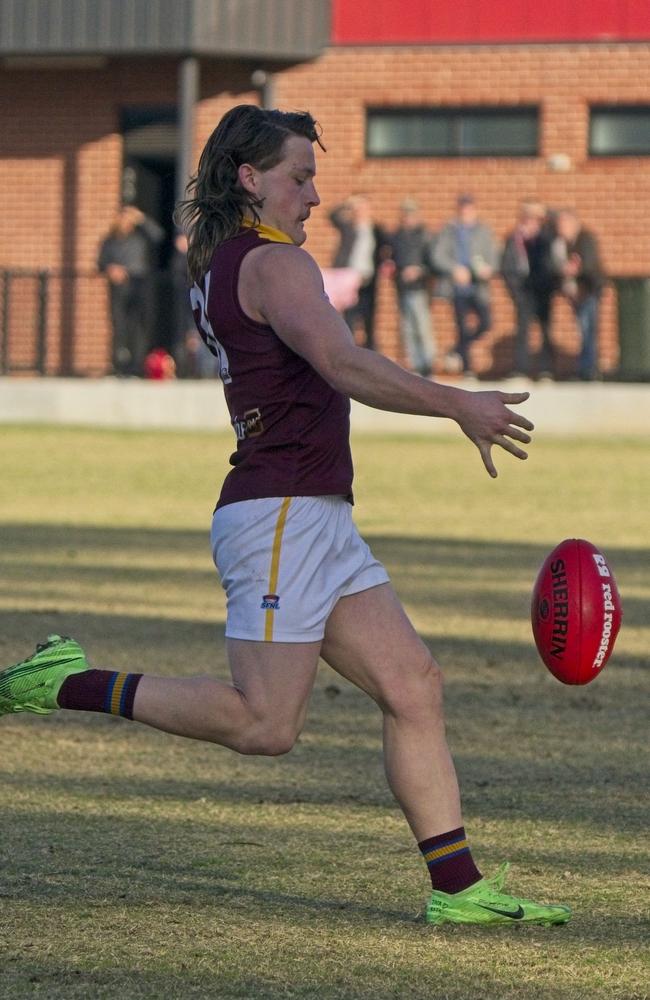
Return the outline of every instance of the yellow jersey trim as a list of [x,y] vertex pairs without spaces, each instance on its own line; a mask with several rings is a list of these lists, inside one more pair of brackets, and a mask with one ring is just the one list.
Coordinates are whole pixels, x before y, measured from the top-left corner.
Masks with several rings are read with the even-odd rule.
[[244,218],[241,224],[247,228],[254,228],[259,234],[263,238],[276,242],[294,245],[294,242],[288,235],[281,231],[270,226],[260,223],[255,224],[252,219]]

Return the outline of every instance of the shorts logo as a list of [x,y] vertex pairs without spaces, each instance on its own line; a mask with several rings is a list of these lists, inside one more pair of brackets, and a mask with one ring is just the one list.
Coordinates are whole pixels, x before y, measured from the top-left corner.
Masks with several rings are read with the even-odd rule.
[[269,594],[262,597],[261,609],[266,610],[279,610],[279,595]]

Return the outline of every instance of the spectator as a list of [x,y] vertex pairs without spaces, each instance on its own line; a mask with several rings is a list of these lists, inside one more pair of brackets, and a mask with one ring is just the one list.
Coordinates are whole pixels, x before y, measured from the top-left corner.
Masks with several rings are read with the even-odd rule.
[[120,209],[109,232],[101,244],[98,260],[98,270],[106,275],[109,284],[111,317],[113,334],[112,353],[113,370],[116,374],[142,376],[144,360],[151,343],[154,297],[153,282],[154,254],[164,237],[164,230],[132,204]]
[[521,204],[516,228],[507,237],[501,263],[501,272],[514,305],[516,316],[516,326],[513,374],[531,376],[531,362],[528,343],[528,337],[531,324],[535,318],[539,321],[542,337],[542,346],[537,365],[537,374],[541,376],[555,372],[554,353],[550,335],[550,312],[552,295],[557,283],[552,267],[550,254],[551,240],[545,207],[538,202],[528,201]]
[[177,232],[174,241],[174,248],[169,266],[173,296],[173,333],[172,354],[175,360],[177,375],[182,378],[216,378],[219,373],[218,360],[212,355],[203,342],[197,330],[190,301],[187,256],[188,241],[184,232]]
[[353,335],[360,324],[363,334],[363,346],[375,349],[374,325],[378,268],[380,263],[388,256],[387,237],[382,228],[373,221],[371,207],[368,197],[359,194],[351,197],[331,212],[329,218],[339,233],[340,241],[333,262],[333,268],[351,268],[359,274],[360,280],[357,302],[342,313]]
[[469,344],[489,330],[491,326],[490,291],[489,282],[498,264],[498,247],[491,229],[479,220],[475,199],[472,194],[461,194],[457,201],[457,216],[442,229],[436,242],[433,255],[433,261],[436,272],[446,277],[451,286],[451,293],[457,329],[457,350],[460,357],[460,367],[463,372],[469,372]]
[[572,305],[581,336],[581,345],[578,363],[578,374],[580,379],[588,381],[598,377],[597,341],[600,298],[605,281],[605,277],[600,258],[597,240],[593,233],[583,227],[574,210],[566,208],[557,213],[556,228],[557,234],[552,246],[552,258],[561,282],[561,291]]
[[399,226],[390,239],[400,319],[400,333],[411,370],[423,376],[428,376],[432,374],[435,351],[433,338],[430,305],[431,266],[430,259],[432,236],[423,223],[419,205],[412,199],[408,198],[401,202]]
[[188,243],[186,234],[179,230],[174,237],[173,251],[169,263],[169,271],[172,293],[172,319],[171,352],[176,363],[176,370],[179,377],[188,377],[194,374],[193,367],[194,353],[189,345],[195,334],[198,338],[189,296],[189,278],[187,264],[187,251]]
[[360,275],[350,267],[331,267],[329,268],[321,268],[325,293],[331,304],[338,312],[342,313],[351,308],[357,303],[360,283]]

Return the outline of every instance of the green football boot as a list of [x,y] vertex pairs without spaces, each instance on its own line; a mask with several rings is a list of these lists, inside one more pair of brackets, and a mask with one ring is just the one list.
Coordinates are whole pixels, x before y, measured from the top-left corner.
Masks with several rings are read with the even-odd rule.
[[509,865],[505,862],[492,879],[483,879],[457,894],[449,894],[434,890],[426,910],[426,922],[435,925],[447,923],[484,925],[526,923],[550,925],[567,923],[571,916],[571,909],[562,905],[542,905],[504,893],[503,889]]
[[62,684],[69,675],[90,669],[86,661],[84,651],[76,641],[68,637],[50,634],[46,642],[38,645],[31,657],[0,672],[0,715],[27,711],[41,715],[49,714],[58,708],[57,697]]

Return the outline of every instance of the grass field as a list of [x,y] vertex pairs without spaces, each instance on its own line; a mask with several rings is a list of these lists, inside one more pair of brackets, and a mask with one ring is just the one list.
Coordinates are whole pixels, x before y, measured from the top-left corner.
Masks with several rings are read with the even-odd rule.
[[[426,928],[420,915],[427,893],[426,871],[382,779],[379,714],[370,702],[323,666],[303,736],[290,756],[277,759],[238,758],[223,749],[174,738],[110,717],[63,713],[44,719],[21,716],[1,720],[0,996],[63,998],[266,998],[495,1000],[639,1000],[648,996],[648,650],[650,643],[650,447],[640,441],[539,440],[526,465],[500,455],[500,478],[490,482],[470,444],[458,438],[365,438],[356,441],[358,523],[390,570],[408,611],[445,668],[449,735],[462,781],[467,826],[478,862],[489,875],[503,858],[512,861],[511,883],[523,895],[571,903],[576,915],[566,928]],[[231,443],[226,436],[3,427],[0,431],[0,660],[13,663],[50,631],[70,632],[86,646],[94,665],[174,674],[226,670],[223,649],[224,604],[208,548],[209,518]],[[527,610],[532,579],[550,546],[572,534],[586,537],[605,549],[617,573],[626,618],[612,663],[591,687],[564,688],[547,673],[533,649]]]

